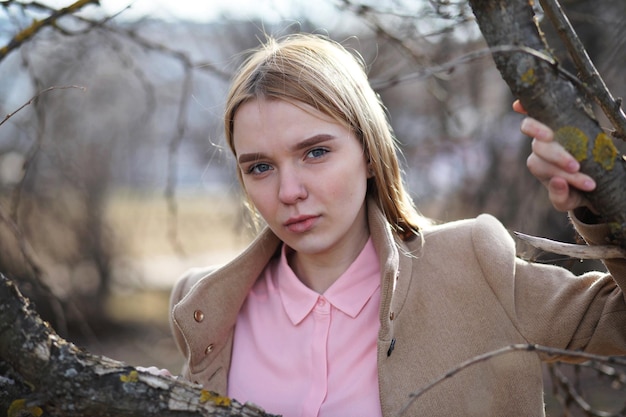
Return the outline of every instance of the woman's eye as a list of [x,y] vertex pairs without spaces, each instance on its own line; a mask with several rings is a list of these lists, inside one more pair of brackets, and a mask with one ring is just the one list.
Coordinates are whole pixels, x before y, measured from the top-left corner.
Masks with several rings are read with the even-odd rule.
[[311,150],[307,153],[307,157],[315,158],[319,158],[323,156],[328,153],[328,150],[324,148],[316,148]]
[[271,169],[271,165],[264,163],[260,163],[252,165],[248,168],[247,173],[252,174],[261,174]]

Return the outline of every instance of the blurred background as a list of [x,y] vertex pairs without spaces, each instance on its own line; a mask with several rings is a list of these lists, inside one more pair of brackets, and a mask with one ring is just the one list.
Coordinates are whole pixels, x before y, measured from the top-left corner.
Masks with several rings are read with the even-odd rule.
[[[510,109],[514,99],[494,66],[468,6],[464,1],[326,0],[311,1],[263,0],[100,0],[71,13],[62,10],[73,1],[0,1],[0,7],[0,66],[0,112],[5,115],[0,128],[0,272],[14,279],[58,333],[88,350],[136,365],[165,367],[177,372],[183,362],[170,337],[168,325],[168,294],[173,283],[188,267],[222,263],[234,257],[254,236],[241,204],[233,159],[223,142],[222,111],[229,80],[249,49],[270,35],[279,36],[302,31],[326,34],[364,56],[372,84],[385,101],[401,150],[409,188],[423,213],[440,221],[471,217],[486,211],[498,217],[510,230],[571,242],[576,240],[565,214],[553,210],[541,185],[528,173],[524,163],[530,151],[530,140],[519,132],[521,117]],[[614,96],[624,97],[626,4],[623,0],[562,0],[563,7]],[[603,265],[569,260],[523,248],[526,257],[560,264],[579,271]],[[624,404],[604,398],[611,389],[594,380],[584,390],[597,390],[600,403],[618,407]],[[565,67],[572,67],[552,30],[544,28],[552,46]],[[44,22],[39,31],[29,32],[35,22]]]

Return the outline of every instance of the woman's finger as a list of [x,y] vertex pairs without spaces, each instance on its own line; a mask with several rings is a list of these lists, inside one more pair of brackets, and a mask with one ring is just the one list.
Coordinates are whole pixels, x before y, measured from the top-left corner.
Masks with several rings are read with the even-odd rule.
[[526,135],[537,139],[543,141],[549,142],[554,140],[554,132],[549,127],[535,119],[528,117],[522,121],[520,130]]
[[531,142],[532,153],[546,163],[554,166],[553,168],[562,170],[569,173],[577,173],[580,169],[580,165],[577,160],[558,143],[553,141],[548,142],[535,139]]
[[567,182],[568,186],[585,192],[592,191],[596,186],[595,181],[587,175],[577,170],[573,170],[567,167],[565,168],[554,159],[559,159],[553,155],[547,157],[553,159],[545,159],[541,157],[541,153],[533,151],[527,160],[527,166],[530,172],[545,185],[548,186],[553,177],[560,178]]
[[[522,121],[521,131],[532,138],[532,152],[527,160],[527,166],[530,172],[546,186],[550,201],[557,210],[566,211],[582,206],[586,206],[593,209],[583,193],[594,190],[596,185],[593,179],[580,171],[580,163],[554,139],[554,132],[546,125],[532,118],[528,117]],[[521,104],[514,102],[514,108],[521,109]]]
[[560,211],[567,211],[575,209],[582,206],[587,205],[586,200],[580,192],[572,189],[564,178],[558,177],[552,177],[548,182],[547,188],[549,193],[549,198],[554,208]]

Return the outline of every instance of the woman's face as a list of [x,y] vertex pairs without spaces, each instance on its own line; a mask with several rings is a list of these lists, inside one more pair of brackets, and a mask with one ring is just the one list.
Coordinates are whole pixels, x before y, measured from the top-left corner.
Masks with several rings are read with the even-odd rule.
[[268,225],[276,235],[299,255],[341,257],[358,255],[369,235],[365,209],[368,169],[361,143],[350,130],[312,107],[301,103],[296,105],[280,100],[257,99],[245,103],[237,111],[234,118],[233,142],[246,193]]

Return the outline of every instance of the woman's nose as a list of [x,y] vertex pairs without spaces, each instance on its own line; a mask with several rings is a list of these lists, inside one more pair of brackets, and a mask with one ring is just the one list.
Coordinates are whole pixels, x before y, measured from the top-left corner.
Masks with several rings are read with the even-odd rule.
[[281,173],[280,182],[278,193],[278,197],[281,202],[285,204],[293,204],[308,197],[308,192],[304,182],[296,172],[289,170]]

